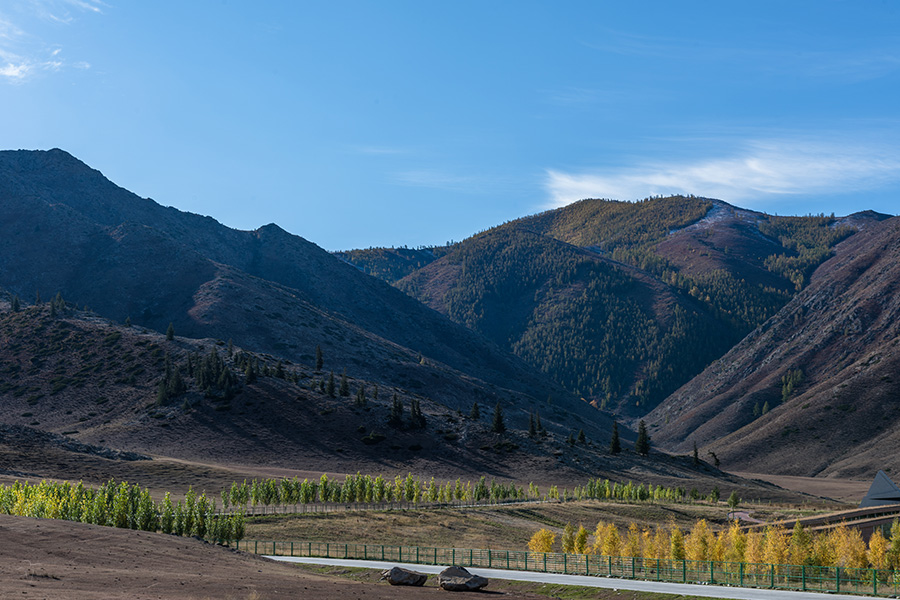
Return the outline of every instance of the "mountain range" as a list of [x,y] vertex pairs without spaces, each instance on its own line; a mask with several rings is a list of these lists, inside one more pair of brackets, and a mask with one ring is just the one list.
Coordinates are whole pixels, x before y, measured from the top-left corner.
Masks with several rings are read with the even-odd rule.
[[[54,400],[67,397],[79,407],[78,439],[135,451],[159,451],[159,444],[129,445],[145,423],[170,422],[186,431],[240,413],[243,419],[269,404],[286,418],[264,430],[298,452],[317,436],[287,397],[318,412],[346,411],[335,434],[313,444],[325,454],[340,439],[360,438],[348,454],[377,461],[379,453],[360,439],[384,428],[393,395],[408,406],[420,401],[428,418],[454,421],[427,436],[401,427],[413,458],[444,464],[493,460],[480,452],[521,452],[546,466],[613,471],[605,455],[613,420],[636,429],[640,419],[649,424],[654,446],[679,453],[714,452],[727,468],[796,474],[866,476],[871,468],[900,468],[885,449],[893,446],[898,393],[893,377],[898,219],[869,211],[843,216],[781,217],[742,209],[718,200],[688,196],[652,198],[634,203],[593,199],[512,221],[448,246],[429,248],[379,248],[329,253],[273,224],[249,232],[227,228],[213,219],[168,208],[124,190],[62,150],[0,152],[0,288],[10,300],[0,355],[4,422],[62,433],[74,422],[54,412]],[[106,394],[84,370],[106,371],[95,356],[67,362],[73,328],[82,331],[76,352],[86,355],[84,336],[99,344],[118,333],[123,352],[136,358],[103,377],[122,409],[103,420],[85,397]],[[549,434],[546,443],[525,434],[498,446],[486,425],[465,420],[475,402],[487,413],[497,404],[520,435],[539,414]],[[350,380],[353,390],[383,391],[365,415],[361,406],[336,405],[322,390],[329,375]],[[236,380],[212,387],[187,372],[213,350]],[[158,388],[172,376],[172,365],[186,380],[178,401],[153,402]],[[49,350],[26,333],[35,330],[59,336],[51,361]],[[267,374],[258,381],[237,381],[257,362]],[[572,436],[580,429],[590,442],[575,453]],[[133,382],[115,373],[139,363]],[[13,316],[12,297],[23,307]],[[173,341],[162,335],[172,324]]]

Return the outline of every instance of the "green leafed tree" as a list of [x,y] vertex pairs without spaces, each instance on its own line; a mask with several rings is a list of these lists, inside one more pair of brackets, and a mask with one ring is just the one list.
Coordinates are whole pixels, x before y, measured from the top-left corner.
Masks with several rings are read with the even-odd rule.
[[170,341],[174,340],[175,331],[174,330],[174,326],[172,322],[170,322],[166,331],[166,338],[169,342]]

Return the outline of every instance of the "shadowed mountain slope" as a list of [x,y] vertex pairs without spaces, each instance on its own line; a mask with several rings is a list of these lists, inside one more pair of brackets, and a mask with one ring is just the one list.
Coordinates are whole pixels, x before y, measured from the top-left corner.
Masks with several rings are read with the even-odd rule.
[[670,397],[647,417],[656,441],[673,450],[688,451],[694,444],[715,451],[728,469],[802,475],[869,476],[873,468],[900,469],[896,448],[900,446],[900,352],[897,345],[900,338],[900,219],[894,218],[878,223],[867,221],[862,231],[838,245],[834,256],[817,268],[809,284],[791,302],[702,373]]
[[[830,217],[776,217],[737,208],[720,201],[689,197],[669,197],[633,203],[589,199],[558,209],[513,221],[449,247],[447,254],[398,281],[396,285],[436,310],[485,335],[595,405],[631,417],[642,416],[781,308],[806,282],[810,272],[830,255],[832,246],[862,227],[885,216],[860,214],[849,220]],[[372,270],[375,254],[370,251],[365,268]]]
[[[171,321],[178,335],[232,339],[246,348],[310,363],[317,344],[324,350],[328,368],[347,369],[351,373],[437,395],[454,407],[468,410],[474,398],[487,402],[525,396],[542,400],[550,394],[586,417],[591,411],[521,362],[470,330],[457,325],[380,280],[368,276],[307,241],[270,224],[252,232],[226,228],[213,219],[166,208],[126,191],[63,151],[0,151],[0,285],[30,302],[38,292],[46,299],[59,292],[66,298],[119,322],[126,320],[162,332]],[[430,360],[436,365],[426,379],[413,373]],[[483,391],[472,396],[472,387]]]

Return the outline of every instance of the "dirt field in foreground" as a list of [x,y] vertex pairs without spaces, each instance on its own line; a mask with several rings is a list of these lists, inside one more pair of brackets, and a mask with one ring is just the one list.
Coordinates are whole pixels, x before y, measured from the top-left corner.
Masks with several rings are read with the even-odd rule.
[[[0,515],[0,598],[104,600],[111,599],[198,599],[269,600],[278,598],[387,600],[394,599],[447,598],[446,593],[436,588],[398,588],[383,583],[368,584],[306,572],[295,567],[248,555],[192,539],[66,522]],[[540,596],[506,592],[502,596],[513,599],[534,599]],[[472,597],[476,594],[464,593],[453,597]]]

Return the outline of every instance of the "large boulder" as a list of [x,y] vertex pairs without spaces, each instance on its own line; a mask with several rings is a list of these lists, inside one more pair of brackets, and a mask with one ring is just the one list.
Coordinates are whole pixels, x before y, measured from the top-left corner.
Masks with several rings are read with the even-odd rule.
[[398,567],[394,567],[389,570],[382,571],[382,580],[386,580],[392,585],[422,586],[427,579],[427,575],[413,571]]
[[469,573],[465,568],[456,566],[451,566],[441,572],[438,577],[438,584],[440,588],[449,591],[477,591],[482,589],[488,585],[488,579],[480,576]]

